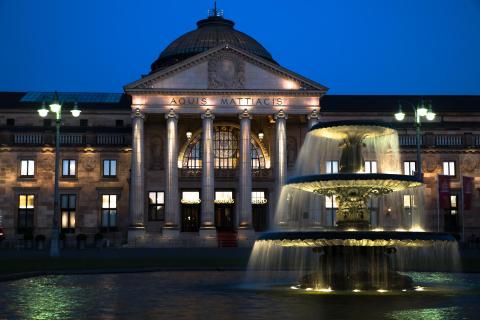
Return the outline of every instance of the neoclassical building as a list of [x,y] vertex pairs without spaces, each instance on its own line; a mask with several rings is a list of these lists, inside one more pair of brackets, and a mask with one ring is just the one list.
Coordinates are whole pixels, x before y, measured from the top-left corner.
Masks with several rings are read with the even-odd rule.
[[[63,102],[76,101],[83,111],[79,119],[64,117],[61,138],[61,226],[67,240],[84,233],[91,242],[98,232],[117,245],[142,246],[223,246],[250,245],[258,233],[273,226],[273,218],[281,187],[293,170],[296,158],[308,129],[318,121],[346,119],[379,119],[392,123],[399,99],[416,103],[423,97],[411,96],[370,96],[326,95],[328,88],[279,65],[262,45],[249,36],[235,29],[233,22],[215,13],[197,23],[197,28],[173,41],[152,64],[150,73],[124,87],[125,94],[81,93],[58,93]],[[426,227],[433,230],[447,230],[467,236],[480,233],[480,198],[480,96],[428,96],[437,114],[436,120],[423,126],[422,149],[425,172]],[[54,137],[53,120],[38,118],[36,108],[44,101],[51,101],[54,94],[45,92],[1,92],[0,97],[0,225],[9,241],[22,238],[26,231],[49,236],[53,212],[53,181]],[[405,175],[415,172],[415,130],[410,117],[406,123],[398,124]],[[305,215],[318,227],[334,225],[335,205],[323,199],[315,214]],[[450,208],[438,208],[437,178],[438,174],[451,176]],[[467,210],[461,205],[461,176],[475,177],[471,205]],[[379,204],[374,208],[377,215],[386,214],[386,208]],[[402,203],[406,210],[413,210],[408,203]]]

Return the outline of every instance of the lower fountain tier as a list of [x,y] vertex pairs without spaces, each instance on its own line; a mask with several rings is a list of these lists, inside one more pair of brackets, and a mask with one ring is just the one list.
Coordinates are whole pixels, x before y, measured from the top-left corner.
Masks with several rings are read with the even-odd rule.
[[308,273],[300,279],[300,286],[304,288],[330,288],[334,290],[374,290],[385,289],[389,290],[393,289],[397,290],[410,289],[413,285],[412,279],[396,272],[392,259],[395,253],[394,249],[381,246],[354,247],[344,246],[328,246],[313,249],[318,256],[318,269],[312,272]]
[[419,232],[387,231],[283,231],[277,232],[268,232],[261,235],[257,241],[270,241],[275,245],[286,247],[316,247],[339,246],[345,246],[386,247],[414,247],[429,246],[438,241],[457,241],[450,233]]
[[292,178],[286,184],[294,188],[327,196],[335,196],[338,204],[337,215],[337,222],[338,226],[344,229],[352,228],[361,229],[369,229],[370,211],[368,204],[369,197],[382,195],[419,186],[423,183],[416,177],[407,175],[387,174],[339,173],[341,174],[328,174],[301,176]]

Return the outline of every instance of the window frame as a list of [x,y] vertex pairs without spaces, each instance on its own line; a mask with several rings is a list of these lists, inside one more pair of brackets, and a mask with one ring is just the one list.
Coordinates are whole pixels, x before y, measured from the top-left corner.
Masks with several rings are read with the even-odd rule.
[[[404,175],[406,175],[415,176],[417,171],[417,162],[415,161],[409,160],[405,160],[407,161],[403,161],[403,171]],[[407,171],[407,165],[408,167],[408,174]],[[412,163],[414,168],[412,169]]]
[[[68,158],[66,159],[62,159],[62,168],[61,166],[62,174],[62,178],[73,178],[77,177],[78,166],[77,165],[77,161],[76,159]],[[66,161],[68,164],[68,174],[65,174],[64,168]],[[74,164],[74,174],[71,174],[71,165],[72,161]]]
[[[77,194],[71,193],[69,194],[61,194],[60,197],[60,227],[62,231],[62,232],[69,233],[74,233],[75,231],[76,226],[77,208]],[[66,227],[63,226],[63,213],[66,212],[68,219],[67,217],[67,222],[68,226]],[[71,200],[70,202],[72,195],[74,198],[74,207],[70,206]],[[66,197],[67,199],[67,207],[62,206],[64,203],[63,198]],[[71,219],[72,214],[73,216],[73,227],[71,224],[72,220]]]
[[[149,191],[148,194],[148,221],[165,221],[165,192],[163,191]],[[159,195],[163,193],[163,202],[159,202]],[[151,202],[152,199],[151,194],[155,194],[155,202]],[[161,207],[160,209],[157,207]]]
[[[36,194],[32,193],[19,193],[17,196],[17,234],[23,234],[29,231],[33,232],[35,225],[35,220],[36,198]],[[33,207],[29,207],[28,197],[33,197],[32,201]],[[21,198],[25,197],[25,206],[23,209],[21,206],[22,202]],[[20,221],[22,221],[24,225],[20,226]],[[21,219],[22,211],[24,216],[22,219]]]
[[[442,171],[443,175],[451,177],[456,177],[457,175],[457,168],[456,161],[447,160],[442,162]],[[450,171],[452,163],[453,165],[453,169],[454,173],[452,175]],[[448,172],[445,172],[445,164],[448,164]]]
[[[100,222],[102,232],[117,231],[118,229],[118,205],[119,195],[115,193],[105,193],[101,195],[100,202],[101,200],[100,209],[101,207],[100,216]],[[108,206],[104,207],[105,202],[103,197],[108,197]],[[115,197],[115,207],[111,207],[112,202],[111,197]],[[115,217],[113,224],[111,220],[112,215]],[[107,223],[105,223],[105,213],[107,217]]]
[[[19,177],[22,178],[34,178],[36,174],[36,160],[32,158],[21,158],[19,162]],[[22,174],[23,164],[25,162],[27,162],[27,174]],[[29,174],[30,172],[30,162],[32,162],[33,168],[33,174]]]
[[[325,173],[328,174],[335,174],[339,173],[339,161],[337,160],[327,160],[325,163]],[[336,170],[333,169],[335,168],[334,164],[336,164]]]
[[[364,163],[364,173],[374,173],[378,173],[378,162],[375,160],[365,160]],[[368,172],[367,171],[367,163],[369,168]],[[373,166],[376,169],[374,170],[373,171]]]
[[[118,168],[118,160],[116,159],[103,159],[102,162],[102,177],[105,178],[117,178]],[[112,169],[112,161],[116,162],[115,163],[115,173],[114,175],[110,174],[106,175],[105,172],[105,162],[108,162],[109,173],[111,173]]]

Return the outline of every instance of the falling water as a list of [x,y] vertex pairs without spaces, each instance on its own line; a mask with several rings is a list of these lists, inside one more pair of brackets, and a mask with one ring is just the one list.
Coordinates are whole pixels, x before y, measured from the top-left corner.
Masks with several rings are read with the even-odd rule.
[[[385,244],[385,240],[374,240],[367,239],[348,245],[325,241],[323,245],[313,246],[294,245],[293,241],[298,243],[302,240],[256,240],[250,259],[248,268],[250,281],[265,281],[272,283],[279,281],[301,282],[306,283],[314,289],[324,289],[333,286],[356,288],[388,288],[396,285],[409,286],[410,279],[399,274],[395,271],[459,271],[459,256],[457,243],[453,241],[422,241],[410,240],[404,243],[400,242],[394,245]],[[336,200],[333,198],[297,189],[288,185],[283,187],[278,201],[274,219],[274,230],[283,231],[310,231],[335,230]],[[370,224],[372,231],[425,231],[424,209],[424,198],[425,188],[421,186],[374,197],[369,200],[369,206],[371,211]],[[298,156],[293,176],[302,176],[337,173],[342,152],[340,145],[347,131],[344,127],[338,136],[333,130],[324,136],[315,131],[308,133]],[[368,135],[368,128],[352,127],[355,133],[364,136],[362,154],[365,161],[376,161],[377,167],[370,173],[401,174],[402,170],[400,158],[398,136],[395,130],[387,129],[380,135]],[[358,172],[359,176],[364,172]]]

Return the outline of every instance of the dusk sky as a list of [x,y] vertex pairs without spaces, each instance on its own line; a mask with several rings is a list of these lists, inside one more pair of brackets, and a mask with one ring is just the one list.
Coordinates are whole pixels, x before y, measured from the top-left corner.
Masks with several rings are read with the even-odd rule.
[[[219,0],[218,7],[224,10],[224,17],[236,21],[236,29],[246,33],[260,42],[282,66],[327,86],[333,94],[480,94],[480,0],[329,0],[267,0]],[[196,28],[196,21],[207,16],[207,10],[214,6],[212,0],[0,0],[0,91],[81,91],[122,92],[124,86],[150,71],[150,65],[167,45],[181,35]]]

